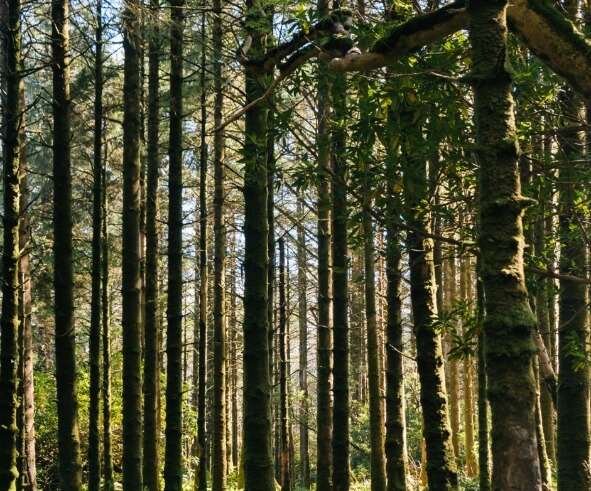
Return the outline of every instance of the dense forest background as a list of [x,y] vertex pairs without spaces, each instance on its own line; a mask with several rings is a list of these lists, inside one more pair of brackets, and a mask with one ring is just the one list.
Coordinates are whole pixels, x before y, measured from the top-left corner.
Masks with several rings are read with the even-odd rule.
[[578,0],[413,1],[301,2],[274,0],[27,1],[0,1],[3,165],[0,397],[0,491],[31,490],[303,490],[586,490],[591,488],[591,426],[589,380],[589,101],[591,97],[590,6]]

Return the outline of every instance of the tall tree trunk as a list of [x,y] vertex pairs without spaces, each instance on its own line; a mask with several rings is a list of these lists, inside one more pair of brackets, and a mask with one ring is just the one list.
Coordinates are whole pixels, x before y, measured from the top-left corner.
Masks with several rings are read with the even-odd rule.
[[102,1],[98,0],[96,7],[95,47],[94,73],[95,77],[94,120],[93,190],[92,243],[91,300],[91,321],[89,341],[89,357],[90,373],[89,408],[88,463],[88,491],[99,491],[101,482],[100,441],[100,420],[101,326],[101,246],[102,224],[102,182],[103,166],[102,157],[103,101],[102,97],[103,85],[103,44]]
[[[327,70],[321,67],[318,79],[318,125],[317,134],[318,156],[318,201],[317,205],[318,281],[317,365],[317,459],[316,463],[318,491],[332,491],[332,470],[333,466],[332,447],[333,427],[331,390],[332,386],[333,359],[332,355],[333,337],[332,299],[333,295],[331,276],[332,266],[331,242],[332,238],[331,200],[331,188],[329,175],[330,163],[329,127],[330,109],[330,89]],[[318,17],[322,18],[329,10],[324,0],[318,4]]]
[[[479,444],[478,453],[479,486],[481,491],[491,491],[489,439],[489,408],[487,400],[487,381],[485,355],[485,344],[484,333],[480,330],[477,341],[478,373],[477,381],[478,383],[477,395],[478,417],[478,442]],[[484,286],[481,280],[481,260],[478,256],[476,265],[477,271],[477,279],[476,288],[478,320],[481,325],[485,314],[484,309],[485,305],[484,290]]]
[[81,490],[82,477],[78,415],[74,313],[72,211],[71,148],[70,113],[69,28],[69,5],[65,0],[53,2],[51,11],[52,16],[53,122],[54,138],[53,151],[54,215],[54,261],[55,317],[56,375],[58,410],[58,443],[61,489],[65,491]]
[[123,342],[123,452],[122,456],[123,472],[123,486],[126,491],[143,491],[142,464],[143,460],[142,437],[142,390],[141,361],[142,357],[141,334],[140,249],[140,145],[141,123],[140,101],[141,97],[140,58],[141,37],[140,28],[140,3],[136,0],[126,0],[123,12],[124,80],[123,171],[122,257],[122,320]]
[[[460,414],[461,410],[460,399],[460,383],[459,360],[449,356],[445,365],[447,374],[447,390],[449,398],[449,421],[451,432],[451,440],[455,456],[460,456]],[[447,301],[445,307],[451,311],[454,309],[454,304],[457,300],[457,276],[456,257],[452,254],[445,263],[447,267],[445,269],[445,289],[444,296]],[[447,332],[444,338],[447,353],[453,346],[453,337],[451,332]],[[455,330],[459,330],[459,326],[456,323]]]
[[364,193],[363,212],[364,257],[365,309],[367,332],[367,353],[369,396],[370,422],[371,479],[371,485],[372,491],[386,491],[385,446],[384,407],[380,384],[381,360],[381,349],[379,340],[376,307],[374,232],[374,225],[370,212],[372,204],[371,193],[372,169],[370,162],[366,162],[364,170]]
[[[467,477],[473,477],[477,475],[478,471],[474,451],[474,422],[473,371],[473,356],[466,354],[463,358],[463,385],[464,407],[464,423],[465,445],[466,473]],[[472,267],[471,256],[464,254],[460,259],[460,295],[466,306],[472,311],[473,290],[471,281]],[[464,332],[468,328],[464,326]],[[471,311],[466,313],[471,315]]]
[[[585,364],[577,364],[578,346],[587,346],[589,339],[589,330],[587,318],[587,286],[561,279],[560,284],[559,317],[559,363],[557,401],[557,456],[558,490],[563,491],[588,488],[591,484],[591,476],[589,469],[591,438],[589,428],[589,367]],[[583,133],[566,130],[560,137],[560,150],[567,163],[561,167],[560,174],[561,197],[560,228],[561,251],[560,256],[560,270],[561,274],[584,275],[587,267],[587,252],[585,243],[579,235],[572,230],[573,225],[580,227],[585,219],[577,204],[580,194],[586,191],[582,170],[577,163],[584,151]],[[567,125],[579,125],[584,120],[583,107],[570,90],[566,88],[564,104]]]
[[183,285],[182,259],[183,253],[183,143],[182,139],[183,133],[183,48],[184,0],[173,0],[171,4],[170,95],[170,126],[168,156],[169,160],[169,172],[168,243],[168,283],[166,352],[167,356],[166,415],[164,481],[164,491],[173,491],[182,489],[182,470],[183,466],[182,443],[183,427],[182,420],[183,386],[183,368],[182,364],[183,346],[183,317],[182,313]]
[[[403,365],[403,347],[402,298],[402,254],[399,233],[389,227],[386,248],[387,296],[388,304],[386,336],[386,436],[385,445],[387,469],[387,491],[406,491],[407,487],[406,483],[408,470],[406,444],[405,399],[404,394]],[[388,195],[388,216],[393,217],[398,216],[399,206],[393,201],[397,198],[392,194]]]
[[[244,232],[245,246],[244,269],[245,276],[244,289],[244,320],[243,324],[244,340],[244,466],[245,488],[251,491],[268,491],[275,487],[272,441],[271,388],[269,369],[270,352],[269,339],[270,320],[268,310],[269,297],[268,288],[269,255],[268,194],[268,172],[267,149],[268,142],[267,107],[260,104],[250,108],[245,115],[244,167]],[[246,4],[246,25],[252,26],[249,31],[251,42],[249,55],[255,58],[263,52],[270,30],[269,19],[260,11],[261,6],[248,0]],[[246,105],[262,95],[266,89],[266,78],[270,75],[255,63],[245,66],[245,81]]]
[[300,198],[298,204],[297,248],[298,274],[298,310],[299,332],[299,388],[302,398],[299,416],[300,423],[299,427],[300,443],[300,465],[301,481],[304,488],[309,489],[311,484],[310,473],[309,438],[309,404],[308,381],[308,326],[307,317],[308,313],[307,294],[307,264],[305,242],[306,244],[306,233],[303,221],[303,204]]
[[[227,462],[226,363],[226,297],[225,293],[226,283],[226,250],[225,207],[225,170],[224,153],[225,135],[221,130],[214,134],[214,298],[213,369],[214,373],[213,382],[214,386],[213,403],[213,450],[212,487],[213,491],[222,491],[226,489]],[[222,53],[223,45],[222,0],[213,0],[213,60],[215,101],[214,106],[214,126],[218,127],[222,122],[224,100],[222,70],[223,66]]]
[[280,418],[281,422],[280,426],[281,440],[281,491],[291,491],[290,454],[288,424],[288,351],[287,312],[287,297],[286,263],[285,240],[282,236],[278,241],[279,243],[279,353],[280,375]]
[[102,174],[102,221],[101,252],[102,262],[101,266],[102,272],[102,298],[101,302],[102,308],[102,340],[103,388],[102,392],[103,398],[103,461],[102,472],[106,491],[110,491],[114,488],[111,417],[111,389],[112,385],[111,366],[111,345],[110,290],[108,233],[107,196],[107,167],[103,165]]
[[[554,400],[556,392],[556,377],[547,378],[540,364],[540,374],[542,378],[540,385],[540,408],[547,455],[551,461],[556,462],[555,418],[554,414],[555,408]],[[549,364],[549,368],[553,368],[551,360],[552,330],[550,323],[550,314],[549,309],[551,283],[545,278],[539,279],[535,301],[538,333],[544,347]],[[544,217],[544,203],[541,199],[542,210],[535,226],[535,248],[536,254],[542,254],[545,246],[546,223]]]
[[334,336],[333,355],[334,360],[333,371],[333,423],[334,427],[332,443],[333,459],[333,486],[335,491],[347,491],[350,486],[350,465],[349,434],[350,420],[349,362],[348,275],[349,270],[348,251],[348,218],[346,180],[347,170],[345,153],[346,137],[345,123],[346,117],[346,76],[340,73],[332,80],[333,128],[331,135],[331,157],[333,177],[332,194],[332,224],[333,234],[332,251],[333,267],[332,271],[333,289],[333,332]]
[[[420,382],[421,399],[424,421],[423,433],[426,443],[427,464],[426,468],[429,486],[435,489],[445,490],[458,489],[457,474],[449,424],[447,417],[447,406],[441,337],[433,325],[437,315],[435,274],[432,239],[428,238],[413,231],[408,231],[407,238],[411,285],[411,299],[414,324],[413,328],[417,345],[417,364]],[[426,162],[407,152],[403,157],[403,184],[406,203],[407,223],[416,229],[428,232],[431,220],[430,213],[422,204],[428,199],[427,172]],[[407,124],[417,124],[411,122],[415,112],[415,108],[409,107],[400,115]],[[406,136],[402,145],[405,149],[411,140]],[[415,145],[419,142],[414,140]]]
[[[25,126],[23,113],[23,122],[20,128],[21,135],[20,168],[20,199],[19,243],[20,253],[19,268],[20,280],[19,305],[23,336],[23,344],[22,348],[23,358],[22,363],[23,371],[22,375],[23,437],[24,466],[23,491],[37,491],[35,418],[34,377],[34,357],[32,307],[32,285],[30,265],[30,227],[27,209],[29,202],[29,195],[25,149]],[[24,107],[24,80],[20,88],[21,107]]]
[[21,7],[20,0],[9,0],[7,14],[3,20],[3,35],[6,49],[5,62],[1,68],[6,80],[6,97],[4,107],[4,170],[3,189],[4,206],[3,213],[2,288],[0,364],[0,436],[3,443],[0,447],[0,489],[8,491],[16,491],[18,478],[17,461],[19,450],[17,445],[18,427],[17,417],[19,373],[19,348],[18,344],[19,322],[19,230],[20,156],[21,146],[20,142],[23,111],[20,95],[21,81]]
[[505,64],[507,43],[506,0],[472,0],[468,7],[472,48],[473,70],[470,78],[474,86],[477,145],[476,152],[480,166],[479,191],[481,274],[484,286],[486,314],[483,325],[486,342],[485,348],[488,377],[488,394],[492,415],[493,490],[541,490],[541,479],[537,447],[535,416],[536,383],[532,360],[535,352],[531,337],[536,322],[528,303],[523,268],[523,241],[522,214],[529,201],[521,195],[517,156],[518,146],[515,135],[514,111],[511,93],[511,79]]
[[159,199],[158,195],[160,154],[159,149],[159,85],[160,29],[159,22],[160,0],[150,0],[150,11],[148,54],[147,149],[146,219],[145,284],[144,345],[144,374],[143,391],[144,395],[143,468],[144,485],[148,491],[160,491],[160,458],[159,454],[160,432],[160,349],[159,337],[160,327],[159,323],[158,266],[158,246],[159,232],[158,219]]
[[207,217],[208,210],[207,205],[207,176],[208,148],[206,136],[207,110],[207,97],[205,84],[206,48],[206,15],[203,11],[201,26],[202,43],[201,60],[202,65],[200,76],[201,89],[200,94],[201,128],[200,150],[199,213],[199,308],[198,331],[198,385],[197,404],[198,408],[197,425],[197,450],[199,462],[199,467],[196,473],[196,480],[195,491],[207,491],[207,445],[206,422],[207,362],[207,324],[208,302],[208,288]]

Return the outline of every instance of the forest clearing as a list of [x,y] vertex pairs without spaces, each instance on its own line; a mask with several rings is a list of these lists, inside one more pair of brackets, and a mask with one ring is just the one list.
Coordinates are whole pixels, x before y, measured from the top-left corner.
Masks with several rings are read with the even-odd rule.
[[2,127],[2,280],[0,326],[0,491],[220,491],[242,489],[249,491],[586,491],[591,489],[590,295],[591,173],[591,3],[579,0],[403,0],[397,1],[163,0],[6,0],[0,3],[0,76]]

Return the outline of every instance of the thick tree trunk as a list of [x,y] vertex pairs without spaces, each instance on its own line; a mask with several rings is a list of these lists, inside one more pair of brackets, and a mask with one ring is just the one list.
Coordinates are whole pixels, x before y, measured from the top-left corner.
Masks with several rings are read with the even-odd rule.
[[65,491],[79,491],[82,485],[82,476],[78,419],[74,314],[72,214],[72,193],[70,147],[71,143],[70,118],[69,40],[68,3],[64,1],[52,2],[53,103],[54,123],[53,163],[54,203],[54,259],[55,263],[54,282],[55,293],[56,359],[56,374],[58,409],[58,440],[61,489]]
[[143,491],[142,463],[143,459],[142,436],[142,375],[141,367],[142,355],[141,336],[140,251],[140,145],[141,123],[140,99],[141,95],[140,62],[141,33],[139,28],[140,3],[136,0],[126,0],[123,16],[123,44],[125,57],[124,68],[124,82],[123,169],[122,257],[122,321],[123,343],[123,409],[122,413],[123,437],[123,486],[126,491]]
[[536,383],[533,368],[534,347],[530,336],[536,324],[528,302],[523,269],[523,255],[524,241],[522,225],[522,214],[529,201],[521,195],[518,167],[518,146],[516,138],[510,76],[506,67],[507,28],[506,23],[506,1],[472,0],[469,7],[470,21],[470,37],[473,48],[473,69],[470,79],[474,85],[477,155],[480,167],[479,190],[481,273],[485,291],[486,316],[483,323],[486,342],[485,348],[488,377],[488,393],[492,414],[493,490],[541,490],[541,480],[537,446],[535,416]]
[[19,322],[19,222],[20,164],[22,111],[20,94],[21,82],[20,66],[21,46],[21,7],[20,0],[9,0],[6,18],[1,20],[6,23],[2,26],[6,50],[5,64],[1,68],[6,80],[6,97],[4,107],[4,169],[3,190],[4,206],[3,213],[2,288],[0,364],[0,437],[3,443],[0,447],[0,489],[8,491],[16,491],[18,478],[17,461],[19,450],[17,445],[18,427],[17,417],[19,373],[19,348],[18,344]]
[[[244,466],[245,488],[252,491],[268,491],[274,489],[275,483],[272,444],[272,434],[269,331],[270,327],[268,285],[269,260],[268,239],[269,235],[268,214],[268,172],[267,149],[268,128],[267,121],[267,108],[259,104],[250,108],[245,115],[244,168],[244,230],[245,246],[244,269],[245,276],[244,291],[244,424]],[[250,0],[246,2],[247,16],[247,25],[254,26],[250,33],[252,41],[249,56],[258,57],[264,48],[270,29],[267,25],[268,20]],[[266,89],[265,78],[269,75],[256,65],[245,66],[246,105],[262,95]]]

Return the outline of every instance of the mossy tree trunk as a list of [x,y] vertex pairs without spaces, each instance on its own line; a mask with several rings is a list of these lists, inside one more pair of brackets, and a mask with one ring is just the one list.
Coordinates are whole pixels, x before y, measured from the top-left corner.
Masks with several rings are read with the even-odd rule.
[[4,137],[3,199],[4,203],[3,215],[2,288],[0,366],[0,436],[2,443],[0,447],[0,489],[8,491],[16,491],[18,478],[17,459],[19,453],[17,411],[18,404],[19,364],[19,348],[18,344],[19,322],[19,278],[18,274],[19,252],[20,175],[19,170],[20,165],[22,110],[20,94],[21,78],[21,7],[20,0],[9,0],[2,28],[6,51],[2,72],[6,79],[6,97],[3,109]]
[[533,367],[534,348],[531,337],[535,324],[535,319],[529,306],[523,270],[524,239],[522,225],[522,214],[529,201],[522,196],[518,168],[518,146],[515,134],[514,111],[511,93],[511,79],[506,66],[507,33],[506,16],[507,1],[472,0],[468,8],[470,19],[470,37],[472,45],[473,70],[470,78],[474,87],[475,104],[476,152],[480,168],[479,183],[479,196],[481,275],[484,286],[486,316],[483,323],[488,380],[488,394],[492,416],[493,490],[532,490],[542,489],[537,445],[535,417],[536,383]]
[[141,43],[140,20],[140,3],[136,0],[126,0],[123,15],[124,81],[123,170],[122,256],[122,282],[123,386],[123,407],[122,411],[123,441],[122,463],[123,467],[123,486],[126,491],[143,491],[142,463],[143,459],[142,436],[142,357],[141,334],[140,247],[140,151],[141,117],[140,102],[141,98],[140,55]]
[[349,269],[348,250],[348,216],[347,195],[346,132],[345,128],[346,114],[346,74],[337,74],[332,81],[332,94],[333,116],[331,122],[331,157],[333,177],[332,188],[332,230],[333,234],[332,249],[333,267],[332,271],[333,291],[333,333],[334,337],[333,352],[333,435],[332,443],[333,461],[333,490],[338,491],[348,491],[350,484],[350,453],[349,449],[350,407],[349,372],[349,299],[348,276]]
[[[406,491],[408,467],[406,445],[405,399],[404,394],[403,363],[403,335],[402,312],[402,250],[399,233],[389,227],[386,248],[387,300],[388,309],[387,314],[386,339],[386,437],[385,444],[387,479],[387,491]],[[390,192],[388,198],[388,216],[394,218],[398,216],[400,207],[396,205],[396,196]]]
[[52,3],[51,15],[52,19],[53,116],[54,141],[53,146],[54,219],[54,242],[53,247],[55,266],[54,278],[55,298],[55,321],[56,373],[58,416],[58,442],[61,489],[65,491],[79,491],[82,485],[82,473],[78,416],[74,314],[72,211],[72,201],[70,99],[69,7],[67,1],[57,1]]
[[[410,230],[407,234],[407,247],[409,256],[411,300],[415,335],[417,347],[417,364],[420,382],[420,396],[424,422],[423,435],[425,439],[427,462],[426,469],[429,487],[440,490],[448,490],[457,489],[458,480],[449,424],[441,338],[434,325],[437,315],[433,240]],[[407,225],[429,233],[431,219],[430,212],[424,205],[429,199],[426,161],[420,155],[412,153],[422,139],[419,137],[421,130],[413,120],[415,109],[411,106],[400,106],[401,127],[414,129],[412,135],[403,135],[401,146],[402,156],[403,183]]]

